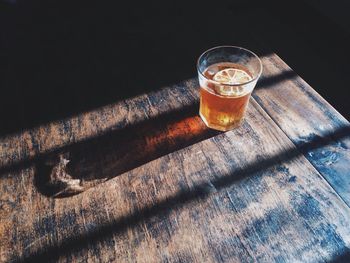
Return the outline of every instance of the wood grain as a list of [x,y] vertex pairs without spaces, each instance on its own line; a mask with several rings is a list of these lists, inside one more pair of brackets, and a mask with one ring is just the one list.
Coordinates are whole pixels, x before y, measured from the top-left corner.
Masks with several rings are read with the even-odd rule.
[[[206,129],[198,117],[192,115],[191,111],[198,100],[197,81],[187,81],[152,93],[116,103],[97,110],[1,139],[1,163],[3,167],[0,179],[1,194],[0,207],[0,261],[63,262],[110,262],[253,262],[308,262],[329,261],[349,251],[350,241],[350,209],[263,109],[252,98],[247,114],[246,120],[241,127],[226,133],[214,133]],[[36,182],[38,175],[38,160],[65,151],[72,151],[72,170],[87,180],[109,178],[107,182],[100,183],[81,194],[66,198],[53,198],[45,196]],[[312,138],[299,145],[302,149],[313,149],[318,147],[318,141]],[[279,81],[283,81],[288,75],[282,75]]]
[[[325,178],[350,207],[350,123],[343,117],[338,112],[301,78],[292,72],[291,68],[287,65],[276,55],[273,54],[268,56],[263,57],[264,71],[264,78],[253,94],[255,99],[293,142],[298,147],[302,150],[306,157]],[[305,143],[318,140],[318,146],[311,149],[300,147]],[[278,82],[274,81],[275,76],[277,76]],[[281,75],[286,77],[281,79]],[[331,93],[332,87],[329,87]]]

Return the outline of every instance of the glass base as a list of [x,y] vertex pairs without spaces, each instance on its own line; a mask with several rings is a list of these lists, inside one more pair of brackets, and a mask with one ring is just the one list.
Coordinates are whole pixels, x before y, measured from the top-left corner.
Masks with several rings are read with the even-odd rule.
[[215,129],[213,130],[223,131],[223,132],[231,130],[240,126],[243,121],[243,118],[239,120],[232,124],[223,126],[215,123],[211,123],[207,121],[205,117],[200,113],[199,114],[202,120],[208,128]]

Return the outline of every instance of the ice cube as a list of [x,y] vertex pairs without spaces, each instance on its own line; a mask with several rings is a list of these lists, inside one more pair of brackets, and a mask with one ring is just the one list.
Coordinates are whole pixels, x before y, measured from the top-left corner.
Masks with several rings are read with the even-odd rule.
[[207,72],[210,76],[214,76],[219,70],[220,69],[216,66],[213,66],[209,68]]

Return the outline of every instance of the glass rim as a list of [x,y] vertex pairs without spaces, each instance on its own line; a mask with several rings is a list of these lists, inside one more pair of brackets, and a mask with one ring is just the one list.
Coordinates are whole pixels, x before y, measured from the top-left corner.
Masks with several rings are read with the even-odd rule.
[[[242,47],[230,45],[223,45],[219,46],[216,46],[209,49],[205,51],[201,54],[197,60],[197,72],[203,77],[207,80],[217,85],[232,86],[234,87],[246,85],[255,81],[261,76],[263,68],[262,62],[260,58],[253,52],[252,51]],[[199,62],[202,57],[209,52],[220,48],[232,48],[239,49],[243,50],[252,55],[258,60],[260,68],[259,72],[255,77],[248,81],[243,83],[237,84],[227,84],[221,83],[211,79],[207,78],[199,69]]]

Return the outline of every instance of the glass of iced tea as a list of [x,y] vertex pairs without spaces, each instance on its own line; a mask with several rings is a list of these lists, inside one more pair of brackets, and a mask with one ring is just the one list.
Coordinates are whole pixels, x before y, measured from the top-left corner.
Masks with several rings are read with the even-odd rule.
[[199,112],[200,116],[206,125],[210,128],[222,131],[227,131],[239,125],[243,119],[249,100],[251,94],[262,72],[262,63],[258,56],[252,52],[244,48],[233,46],[218,46],[205,51],[199,58],[197,64],[197,69],[199,78],[200,90],[200,108]]

